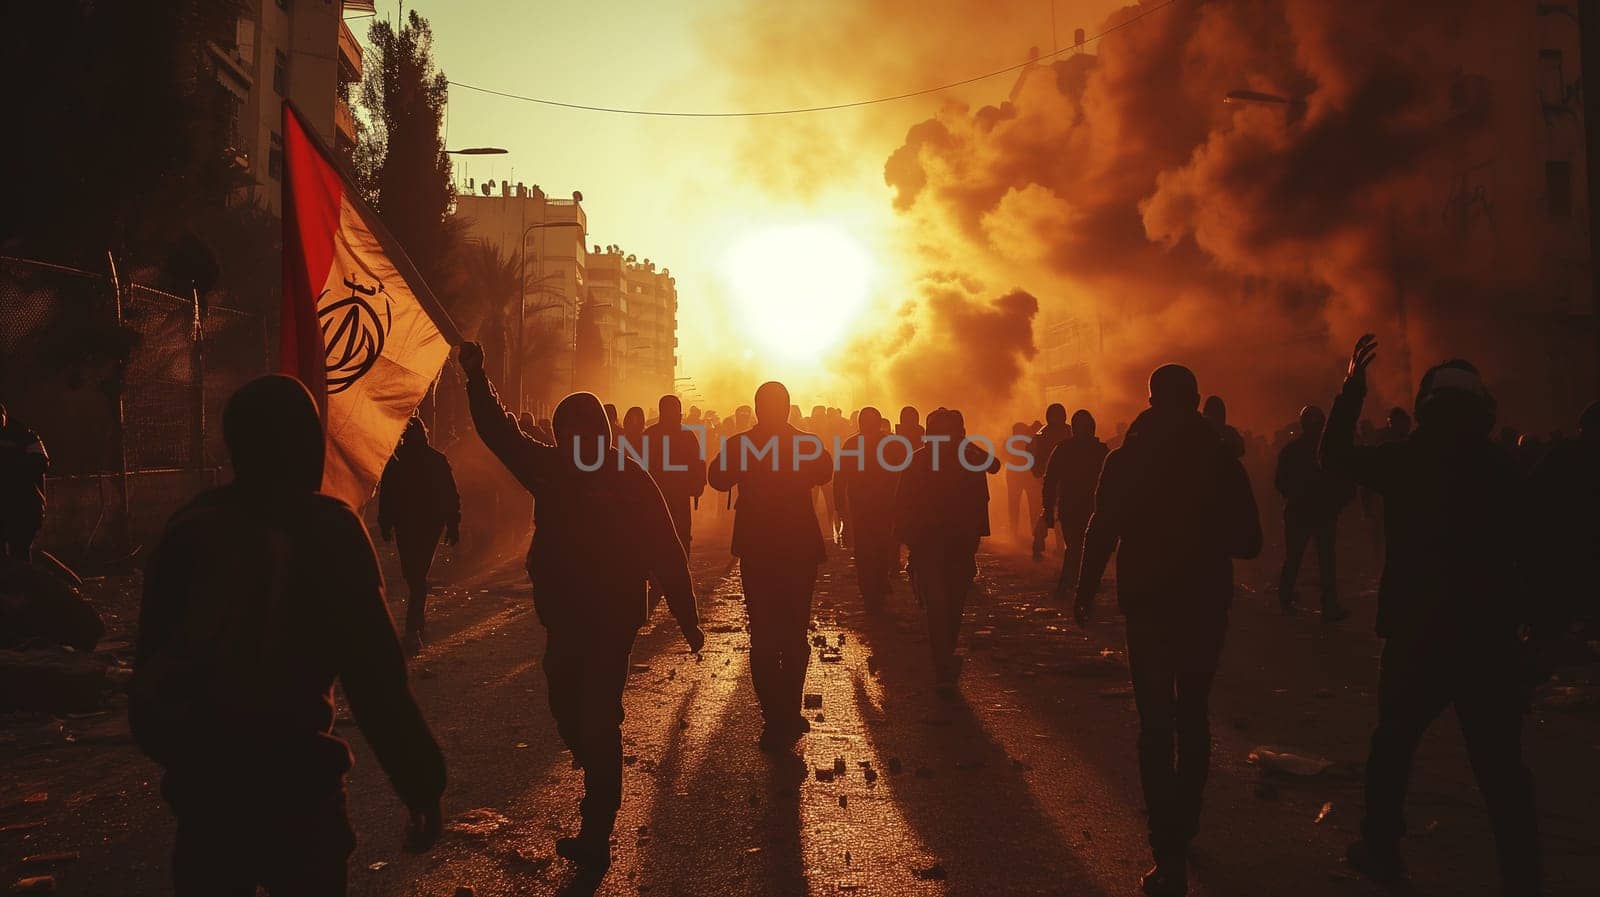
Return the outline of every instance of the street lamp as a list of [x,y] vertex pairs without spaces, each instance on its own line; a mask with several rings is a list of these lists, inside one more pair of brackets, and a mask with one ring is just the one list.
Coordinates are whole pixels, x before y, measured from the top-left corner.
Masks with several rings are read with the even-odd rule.
[[1223,99],[1224,103],[1232,105],[1270,105],[1285,108],[1288,123],[1296,123],[1306,112],[1306,101],[1302,98],[1290,98],[1268,93],[1246,89],[1235,89],[1228,92]]
[[[575,221],[564,221],[540,222],[524,227],[519,242],[519,300],[518,333],[515,376],[515,407],[521,410],[524,394],[524,384],[523,379],[525,343],[526,245],[529,234],[536,230],[554,227],[579,227],[581,223]],[[542,266],[542,252],[537,258]]]
[[444,154],[475,155],[503,155],[508,153],[508,149],[497,147],[469,147],[453,150],[444,150]]

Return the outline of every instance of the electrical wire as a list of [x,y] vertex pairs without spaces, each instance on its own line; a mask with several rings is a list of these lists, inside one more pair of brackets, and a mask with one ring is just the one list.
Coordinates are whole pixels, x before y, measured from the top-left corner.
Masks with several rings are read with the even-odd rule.
[[967,85],[1019,70],[1047,59],[1074,52],[1111,34],[1176,4],[1180,0],[1167,0],[1085,39],[1082,43],[983,74],[947,83],[888,96],[817,106],[750,111],[677,111],[623,108],[562,101],[516,94],[469,83],[451,80],[451,86],[507,99],[566,109],[613,114],[659,117],[698,118],[740,118],[771,117],[833,111],[883,104],[931,94]]

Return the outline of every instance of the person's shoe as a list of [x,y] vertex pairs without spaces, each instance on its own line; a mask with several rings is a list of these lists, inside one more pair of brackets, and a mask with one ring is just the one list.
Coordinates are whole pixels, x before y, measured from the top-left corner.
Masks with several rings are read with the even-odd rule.
[[809,733],[812,727],[810,721],[802,714],[797,716],[793,724],[797,734],[802,734]]
[[1323,623],[1328,624],[1335,624],[1344,620],[1351,616],[1351,612],[1347,607],[1337,604],[1333,604],[1325,607],[1323,611],[1322,618]]
[[1140,878],[1141,891],[1148,897],[1184,897],[1188,894],[1186,863],[1182,860],[1169,860],[1164,862],[1160,861]]
[[1407,872],[1405,864],[1397,846],[1379,846],[1365,840],[1358,840],[1347,847],[1346,860],[1351,867],[1367,877],[1379,882],[1395,882],[1405,879]]
[[580,832],[579,836],[560,838],[555,843],[555,850],[558,855],[582,867],[590,869],[603,869],[609,867],[611,860],[609,848],[609,838],[588,835]]
[[792,726],[773,725],[769,723],[764,728],[758,742],[759,748],[763,751],[771,753],[781,752],[790,748],[800,737],[801,733]]
[[424,638],[421,630],[408,630],[402,640],[402,647],[405,654],[413,657],[419,654],[424,644]]

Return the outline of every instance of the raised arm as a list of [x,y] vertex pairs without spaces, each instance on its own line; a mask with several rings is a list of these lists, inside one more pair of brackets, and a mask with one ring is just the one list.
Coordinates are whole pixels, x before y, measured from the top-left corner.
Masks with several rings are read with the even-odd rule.
[[1321,438],[1319,449],[1319,464],[1322,470],[1339,475],[1380,493],[1384,492],[1388,484],[1384,459],[1389,456],[1385,446],[1360,446],[1355,443],[1355,432],[1366,393],[1366,371],[1376,357],[1377,342],[1373,334],[1365,334],[1357,342],[1351,356],[1342,390],[1335,400]]
[[498,396],[483,367],[483,350],[476,342],[464,342],[460,351],[460,360],[465,376],[469,408],[475,429],[484,444],[523,485],[533,491],[541,478],[540,455],[549,447],[524,433],[518,424],[515,416],[500,403]]

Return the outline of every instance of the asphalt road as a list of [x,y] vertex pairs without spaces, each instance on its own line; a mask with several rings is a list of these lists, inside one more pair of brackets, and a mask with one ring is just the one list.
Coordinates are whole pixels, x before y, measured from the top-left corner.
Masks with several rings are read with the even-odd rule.
[[[822,696],[814,727],[790,755],[774,758],[755,749],[760,722],[749,680],[740,581],[723,539],[704,538],[692,558],[709,640],[700,658],[688,654],[664,606],[637,641],[627,695],[625,793],[610,872],[600,882],[582,881],[552,851],[552,840],[575,829],[580,782],[543,706],[542,641],[525,578],[517,564],[441,589],[430,625],[435,638],[413,665],[414,686],[450,761],[449,830],[434,852],[418,858],[400,853],[403,811],[352,723],[340,724],[357,748],[350,803],[361,841],[352,863],[352,893],[360,895],[552,894],[744,895],[785,894],[1129,895],[1148,862],[1134,754],[1136,722],[1123,664],[1121,628],[1109,606],[1085,634],[1045,596],[1055,569],[1005,551],[984,553],[962,640],[968,659],[958,702],[935,696],[921,623],[907,586],[899,580],[889,616],[872,620],[861,613],[848,560],[837,550],[819,578],[813,634],[839,650],[836,662],[813,659],[806,691]],[[1202,833],[1194,846],[1192,893],[1206,895],[1496,894],[1492,844],[1455,723],[1448,713],[1436,724],[1420,754],[1410,803],[1412,884],[1387,891],[1357,878],[1340,860],[1359,818],[1359,772],[1374,714],[1377,641],[1370,633],[1372,595],[1353,596],[1356,617],[1326,628],[1313,616],[1284,618],[1248,584],[1267,577],[1246,570],[1213,703],[1215,758]],[[156,792],[157,771],[130,743],[121,709],[100,717],[12,726],[0,746],[0,865],[10,881],[50,873],[63,895],[165,894],[172,822]],[[1528,719],[1528,754],[1538,780],[1551,895],[1600,894],[1600,719],[1589,713],[1536,713]],[[1275,776],[1247,759],[1257,745],[1273,745],[1330,760],[1333,768],[1314,777]],[[24,856],[77,850],[77,860],[24,866]]]

